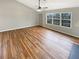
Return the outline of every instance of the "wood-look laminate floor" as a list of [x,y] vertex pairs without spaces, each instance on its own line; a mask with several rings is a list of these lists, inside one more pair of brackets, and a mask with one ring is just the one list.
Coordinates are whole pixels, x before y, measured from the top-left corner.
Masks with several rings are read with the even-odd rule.
[[0,59],[68,59],[71,49],[73,45],[72,41],[75,39],[68,36],[52,31],[42,27],[31,27],[33,28],[29,28],[17,30],[4,32],[0,33]]

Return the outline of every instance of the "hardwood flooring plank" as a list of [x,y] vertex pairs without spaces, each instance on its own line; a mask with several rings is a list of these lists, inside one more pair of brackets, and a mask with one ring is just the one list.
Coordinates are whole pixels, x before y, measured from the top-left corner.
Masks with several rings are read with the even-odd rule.
[[[35,46],[38,50],[42,51],[42,53],[44,52],[44,54],[43,53],[44,56],[48,53],[45,53],[46,52],[48,51],[45,51],[46,50],[41,47],[42,45],[41,46],[39,45],[37,40],[34,39],[37,39],[32,36],[28,36],[29,34],[27,34],[28,32],[24,34],[24,35],[28,35],[27,36],[27,37],[34,47]],[[49,53],[48,55],[50,56]],[[51,57],[53,58],[52,55]],[[40,55],[41,55],[41,54],[40,53]],[[49,58],[49,57],[48,56],[48,58]]]
[[[42,44],[41,46],[44,45],[45,46],[46,45],[47,48],[46,48],[43,50],[48,49],[48,52],[50,52],[52,56],[52,53],[54,53],[53,55],[56,58],[56,56],[58,53],[55,53],[57,51],[56,48],[54,47],[55,49],[52,48],[52,47],[49,47],[49,46],[51,44],[52,45],[52,42],[51,41],[47,40],[48,42],[46,43],[46,40],[42,40],[42,41],[45,41],[45,43],[43,43],[43,44],[41,43]],[[37,36],[36,36],[37,37],[37,39],[43,39]],[[57,56],[58,59],[60,57],[60,55]],[[62,58],[59,59],[64,59],[63,55]],[[35,35],[38,35],[38,34],[36,34],[34,35],[34,32],[33,35],[35,36]],[[48,47],[47,45],[49,43]],[[52,50],[54,50],[52,51]],[[29,31],[30,32],[30,31]],[[44,39],[44,38],[43,38]],[[56,45],[55,45],[56,46]],[[51,52],[50,52],[51,51]],[[51,52],[52,52],[52,53]],[[61,53],[61,52],[60,52]],[[64,53],[63,53],[64,54]],[[62,55],[62,54],[61,54]],[[59,56],[59,57],[58,56]]]
[[67,35],[66,35],[53,31],[47,29],[42,27],[29,27],[31,28],[26,28],[22,29],[9,31],[5,32],[1,32],[0,35],[0,59],[68,59],[71,49],[73,45],[73,42],[76,42],[78,44],[79,41],[78,38],[71,37]]

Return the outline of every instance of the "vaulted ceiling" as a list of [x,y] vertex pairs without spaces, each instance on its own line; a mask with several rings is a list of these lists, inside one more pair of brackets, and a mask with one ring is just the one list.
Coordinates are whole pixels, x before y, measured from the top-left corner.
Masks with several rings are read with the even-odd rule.
[[[44,6],[42,7],[47,6],[49,8],[45,10],[49,10],[54,9],[66,8],[75,7],[79,7],[79,0],[46,0],[46,2],[43,1],[45,0],[41,0],[41,6]],[[19,2],[25,5],[30,7],[35,10],[37,10],[38,6],[38,0],[16,0]]]

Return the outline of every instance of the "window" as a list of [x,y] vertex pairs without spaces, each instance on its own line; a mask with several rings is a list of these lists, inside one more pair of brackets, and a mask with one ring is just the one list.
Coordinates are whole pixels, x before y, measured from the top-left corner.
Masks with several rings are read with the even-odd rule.
[[61,16],[61,21],[62,19],[61,23],[62,21],[62,26],[69,27],[71,27],[71,13],[62,13]]
[[48,14],[47,17],[47,24],[52,24],[52,14]]
[[63,12],[65,13],[48,13],[47,16],[47,22],[46,20],[47,24],[52,24],[60,26],[69,27],[71,27],[71,13],[67,12],[68,13]]
[[53,13],[53,24],[58,25],[60,25],[60,13]]

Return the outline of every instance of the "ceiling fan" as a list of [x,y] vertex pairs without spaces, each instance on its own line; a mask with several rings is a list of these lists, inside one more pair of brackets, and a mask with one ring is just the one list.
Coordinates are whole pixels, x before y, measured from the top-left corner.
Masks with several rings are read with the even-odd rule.
[[[41,5],[41,0],[39,0],[38,3],[38,10],[40,11],[42,9],[47,9],[48,7],[47,6],[43,7]],[[47,0],[42,0],[45,1]]]

